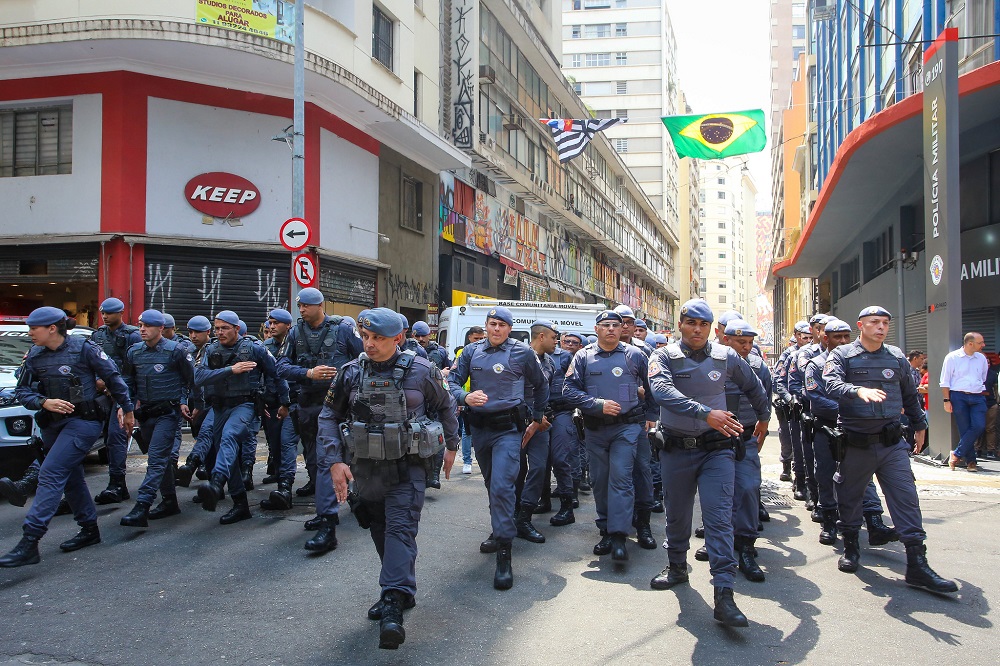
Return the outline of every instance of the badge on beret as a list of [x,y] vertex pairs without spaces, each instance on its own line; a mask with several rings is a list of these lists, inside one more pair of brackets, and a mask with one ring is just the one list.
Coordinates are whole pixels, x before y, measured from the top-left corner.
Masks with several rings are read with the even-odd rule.
[[806,377],[805,384],[807,390],[816,390],[818,387],[818,383],[815,378],[811,375]]
[[894,371],[890,369],[884,369],[882,372],[883,377],[887,379],[891,379],[894,375]]
[[682,316],[683,315],[686,315],[688,311],[688,309],[685,305],[684,307],[682,307],[680,312]]
[[488,314],[489,316],[493,316],[496,315],[496,309],[494,308],[495,309],[491,309]]
[[742,329],[736,329],[735,333],[735,337],[736,335],[738,337],[743,335],[743,333]]
[[653,377],[658,375],[663,371],[658,361],[654,360],[650,360],[648,367],[648,376]]
[[158,373],[162,372],[164,370],[164,366],[161,364],[155,364],[153,367],[154,371]]
[[718,381],[722,377],[722,373],[716,370],[714,370],[710,372],[709,371],[708,376],[711,381]]
[[623,373],[623,369],[620,367],[614,367],[612,370],[612,374],[616,377],[621,377]]
[[58,370],[61,374],[66,375],[70,374],[71,370],[70,366],[65,365],[58,367]]
[[499,374],[503,372],[504,370],[504,365],[499,363],[492,365],[492,367],[495,373]]
[[370,328],[372,325],[370,318],[366,317],[367,318],[364,318],[362,323],[366,328]]

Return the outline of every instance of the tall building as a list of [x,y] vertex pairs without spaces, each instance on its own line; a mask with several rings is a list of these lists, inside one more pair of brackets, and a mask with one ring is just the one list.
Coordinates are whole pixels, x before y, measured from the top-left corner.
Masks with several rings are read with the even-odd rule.
[[[701,217],[704,213],[700,204],[700,189],[701,161],[685,157],[678,160],[678,176],[679,192],[677,196],[679,215],[680,250],[678,256],[679,289],[680,288],[679,302],[683,303],[690,299],[699,297],[701,293],[701,262],[700,225]],[[681,91],[678,107],[684,115],[692,113]]]

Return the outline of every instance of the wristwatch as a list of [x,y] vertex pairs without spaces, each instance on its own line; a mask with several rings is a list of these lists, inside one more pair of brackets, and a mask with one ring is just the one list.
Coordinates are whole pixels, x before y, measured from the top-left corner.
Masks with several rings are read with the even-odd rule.
[[951,399],[945,398],[943,400],[944,403],[948,403],[952,401],[949,400]]

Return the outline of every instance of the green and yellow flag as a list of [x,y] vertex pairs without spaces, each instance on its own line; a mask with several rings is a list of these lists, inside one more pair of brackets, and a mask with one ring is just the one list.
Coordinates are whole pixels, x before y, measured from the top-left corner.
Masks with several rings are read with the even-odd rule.
[[676,151],[680,157],[688,157],[704,159],[714,159],[761,151],[766,146],[766,135],[764,127],[764,112],[759,109],[744,111],[698,115],[670,116],[661,118],[672,138]]

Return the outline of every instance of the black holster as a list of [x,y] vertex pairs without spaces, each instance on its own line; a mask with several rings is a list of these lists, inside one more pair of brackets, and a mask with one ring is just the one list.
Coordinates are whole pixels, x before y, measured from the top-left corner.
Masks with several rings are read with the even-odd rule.
[[573,411],[573,423],[580,441],[585,441],[585,429],[583,413],[579,408]]

